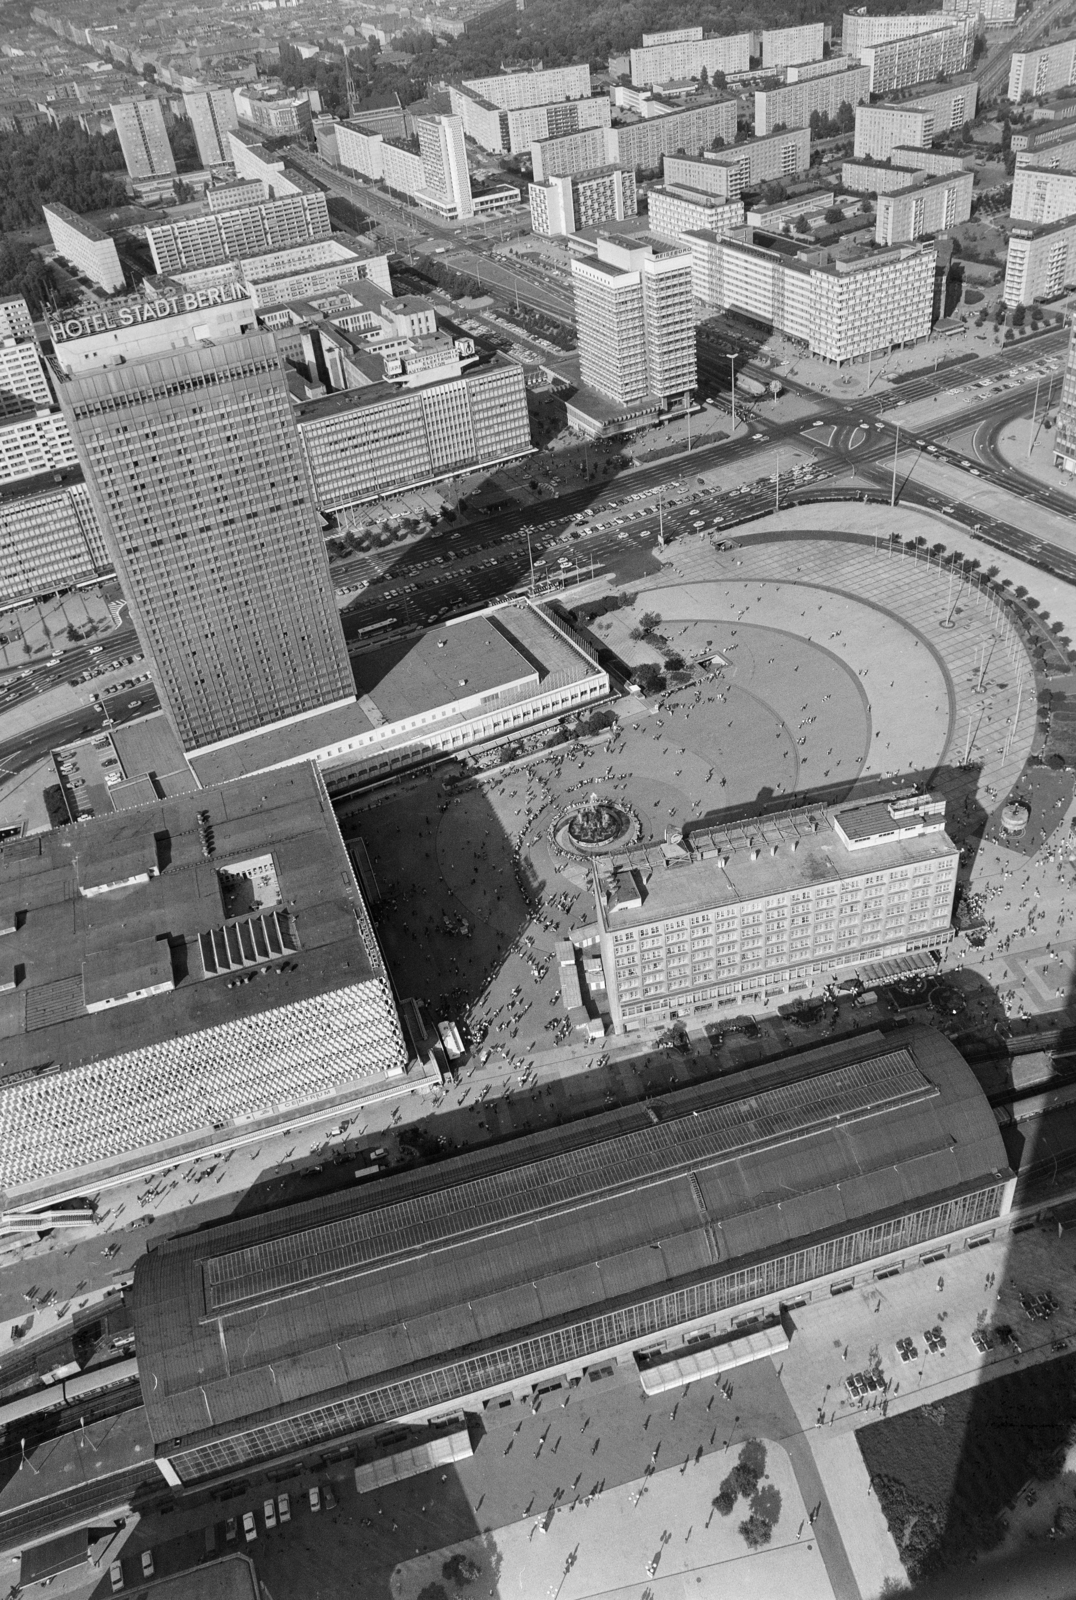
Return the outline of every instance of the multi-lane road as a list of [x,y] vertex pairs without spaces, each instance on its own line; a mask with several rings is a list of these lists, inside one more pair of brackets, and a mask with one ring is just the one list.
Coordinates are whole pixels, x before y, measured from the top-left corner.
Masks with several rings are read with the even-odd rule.
[[[696,532],[699,520],[722,536],[776,504],[778,486],[773,480],[774,446],[809,448],[815,459],[809,478],[785,476],[779,503],[861,488],[874,496],[891,493],[893,456],[899,451],[897,492],[900,503],[941,511],[992,548],[1008,551],[1076,583],[1076,557],[994,517],[972,510],[958,495],[909,479],[905,458],[909,450],[968,472],[969,498],[973,480],[1011,489],[1017,483],[1022,497],[1071,512],[1072,504],[1052,489],[1021,478],[1006,464],[975,460],[943,440],[958,427],[997,425],[1028,407],[1039,366],[1057,360],[1065,335],[1050,334],[1024,345],[1012,356],[989,356],[892,386],[862,401],[819,395],[781,377],[784,383],[812,400],[814,412],[780,424],[756,407],[750,430],[732,441],[706,446],[687,456],[646,466],[617,481],[601,480],[563,491],[559,497],[425,538],[408,550],[358,557],[334,569],[338,586],[365,583],[345,613],[345,630],[356,643],[473,608],[530,583],[532,558],[537,588],[562,574],[567,585],[594,572],[623,566],[632,552],[651,551],[661,523],[667,538]],[[949,392],[955,382],[969,386],[967,405],[959,417],[909,429],[879,416],[901,404]],[[705,468],[731,468],[740,481],[721,490],[703,488],[697,480]],[[588,512],[587,532],[572,520]],[[765,380],[768,370],[747,366],[747,370]],[[1013,386],[997,392],[999,377]]]

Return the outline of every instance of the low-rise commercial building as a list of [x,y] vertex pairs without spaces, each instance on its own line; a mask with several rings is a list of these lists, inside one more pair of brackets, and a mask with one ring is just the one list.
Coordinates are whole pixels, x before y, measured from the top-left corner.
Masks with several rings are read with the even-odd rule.
[[261,137],[273,139],[298,137],[312,133],[312,113],[309,98],[305,93],[291,94],[281,88],[244,84],[232,92],[238,120]]
[[776,1006],[779,997],[819,989],[853,971],[870,967],[918,952],[931,967],[928,952],[948,945],[960,852],[945,832],[945,801],[941,796],[906,793],[834,809],[811,807],[719,827],[695,829],[688,838],[625,853],[592,868],[598,933],[614,1031],[727,1008]]
[[1027,305],[1039,300],[1051,300],[1076,284],[1076,218],[1037,227],[1021,226],[1014,228],[1010,235],[1007,252],[1003,297],[1008,306]]
[[737,200],[745,190],[756,189],[766,182],[794,178],[807,171],[810,164],[810,130],[804,127],[788,129],[778,134],[748,139],[730,147],[693,156],[674,154],[664,156],[663,174],[666,185],[710,193],[728,200]]
[[773,133],[779,124],[789,127],[808,127],[815,112],[835,120],[844,105],[854,109],[869,97],[870,71],[866,66],[855,66],[777,87],[756,90],[754,94],[754,133],[759,136]]
[[748,32],[704,39],[702,27],[691,27],[658,34],[644,34],[642,46],[630,50],[630,73],[632,84],[642,87],[677,79],[699,79],[704,69],[711,79],[716,72],[731,75],[746,72],[750,66],[752,35]]
[[637,214],[637,191],[634,173],[615,167],[604,167],[591,172],[570,176],[560,176],[529,185],[529,200],[532,232],[547,237],[565,236],[610,220],[623,220]]
[[262,198],[260,186],[251,185],[259,197],[239,193],[230,207],[214,209],[200,216],[186,216],[174,222],[148,226],[145,233],[157,272],[164,274],[252,256],[312,240],[326,238],[332,233],[324,191],[317,190],[269,200]]
[[1010,204],[1010,215],[1013,221],[1048,224],[1076,215],[1076,171],[1070,172],[1049,167],[1028,164],[1021,166],[1018,161],[1013,177],[1012,196]]
[[895,192],[880,195],[877,207],[875,243],[888,246],[911,241],[955,227],[970,218],[975,174],[969,170],[961,173],[928,177],[917,175],[919,181]]
[[841,255],[817,246],[797,246],[787,240],[746,227],[723,237],[709,233],[686,234],[684,242],[692,251],[694,297],[797,339],[811,352],[836,363],[862,358],[871,352],[917,342],[929,335],[933,317],[936,252],[930,244],[911,244],[880,252],[851,252]]
[[[0,879],[7,902],[20,908],[8,937],[7,1032],[0,1082],[0,1117],[7,1132],[0,1155],[0,1191],[7,1206],[39,1204],[58,1195],[89,1192],[102,1177],[167,1165],[178,1156],[241,1141],[253,1122],[283,1127],[301,1110],[377,1095],[403,1073],[407,1055],[378,944],[319,774],[309,763],[243,781],[155,798],[151,783],[142,806],[8,844],[0,852]],[[263,971],[264,981],[235,983]]]
[[8,603],[70,587],[113,569],[80,469],[69,468],[61,474],[62,482],[57,486],[54,472],[35,479],[21,479],[0,493],[0,596]]
[[117,293],[125,287],[125,281],[115,243],[111,236],[64,205],[54,201],[41,206],[54,247],[62,257],[94,284],[108,293]]
[[905,148],[898,146],[892,150],[890,158],[894,164],[907,168],[913,168],[933,176],[954,174],[970,169],[968,162],[961,156],[930,148],[911,147]]
[[1025,97],[1039,97],[1073,85],[1076,81],[1076,36],[1060,42],[1027,51],[1017,51],[1012,54],[1007,91],[1007,98],[1016,105]]
[[967,17],[949,17],[944,27],[862,47],[859,52],[860,61],[870,69],[870,90],[873,95],[888,95],[909,86],[964,72],[969,67],[974,39],[974,23]]
[[740,199],[731,200],[699,191],[670,185],[650,190],[648,197],[648,218],[650,231],[658,237],[677,240],[690,231],[709,230],[721,235],[744,222],[744,206]]

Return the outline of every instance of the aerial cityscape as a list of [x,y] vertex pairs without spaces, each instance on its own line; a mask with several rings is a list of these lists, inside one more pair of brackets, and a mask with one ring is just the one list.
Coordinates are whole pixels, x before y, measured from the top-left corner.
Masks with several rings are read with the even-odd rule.
[[1076,1489],[1076,0],[876,0],[856,8],[501,0],[0,1],[0,1185],[0,1595],[161,1600],[1073,1600]]

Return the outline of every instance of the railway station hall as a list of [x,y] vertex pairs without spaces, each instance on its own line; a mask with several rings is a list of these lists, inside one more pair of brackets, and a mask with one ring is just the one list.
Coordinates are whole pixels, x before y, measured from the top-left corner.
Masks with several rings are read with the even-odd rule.
[[143,1395],[158,1466],[170,1484],[201,1487],[266,1464],[349,1443],[390,1426],[480,1418],[483,1408],[626,1370],[648,1394],[711,1376],[794,1339],[797,1310],[806,1304],[975,1246],[1003,1226],[1015,1183],[995,1118],[967,1063],[941,1032],[912,1027],[854,1037],[320,1198],[164,1242],[138,1261],[132,1298]]

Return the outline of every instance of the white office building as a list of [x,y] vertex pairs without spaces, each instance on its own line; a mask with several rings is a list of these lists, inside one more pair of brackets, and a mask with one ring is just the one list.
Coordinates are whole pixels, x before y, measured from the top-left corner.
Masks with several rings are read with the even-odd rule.
[[1014,222],[1026,222],[1038,225],[1053,223],[1076,215],[1076,173],[1046,167],[1029,165],[1020,166],[1018,162],[1013,178],[1010,216]]
[[207,87],[183,92],[185,111],[192,124],[201,163],[206,168],[229,164],[232,158],[228,132],[239,127],[239,118],[232,92],[226,88]]
[[637,214],[637,188],[634,174],[612,166],[570,176],[557,176],[528,187],[532,233],[548,237],[565,236],[610,220],[623,220]]
[[822,22],[777,29],[763,30],[761,34],[761,49],[762,65],[764,69],[786,67],[791,65],[821,61],[824,53],[826,28]]
[[1056,44],[1029,51],[1016,51],[1011,57],[1007,96],[1012,103],[1019,103],[1025,96],[1039,97],[1076,84],[1076,36]]
[[879,196],[877,207],[875,241],[881,245],[891,246],[912,241],[950,229],[970,219],[975,174],[969,170],[955,174],[924,177],[919,175],[913,184]]
[[705,151],[699,156],[668,154],[664,156],[663,175],[666,185],[682,189],[700,190],[730,200],[739,198],[743,191],[757,188],[764,182],[794,178],[807,171],[810,164],[810,131],[805,127],[788,129],[778,134],[755,138],[715,151]]
[[676,241],[691,231],[711,231],[721,235],[744,223],[744,208],[741,199],[729,199],[702,191],[668,185],[650,190],[648,198],[648,217],[650,231],[656,236]]
[[77,457],[66,418],[58,410],[0,417],[0,485],[16,482],[20,479],[57,471],[77,463]]
[[155,98],[125,101],[109,107],[128,172],[132,178],[143,179],[176,173],[176,164],[168,138],[160,102]]
[[857,66],[846,70],[832,72],[773,88],[756,90],[754,94],[754,131],[757,136],[772,134],[779,125],[787,127],[808,127],[815,111],[834,120],[844,104],[854,108],[869,97],[870,72],[866,66]]
[[917,84],[963,73],[969,67],[974,39],[974,25],[969,18],[950,18],[945,28],[879,43],[860,49],[860,61],[870,69],[870,88],[872,95],[888,95]]
[[92,282],[108,294],[124,289],[125,281],[114,240],[101,229],[56,201],[41,206],[54,247],[61,256]]
[[942,85],[895,104],[860,105],[856,112],[854,155],[883,161],[889,159],[897,146],[927,148],[935,138],[975,118],[977,103],[977,85],[974,81]]
[[146,227],[146,235],[157,273],[163,274],[256,255],[330,235],[331,227],[324,191],[289,195],[273,201],[245,199],[231,207],[198,216],[184,216],[175,222]]
[[703,68],[711,79],[716,71],[727,75],[745,73],[750,67],[752,34],[748,32],[704,39],[702,27],[676,30],[670,33],[643,35],[643,46],[630,50],[630,72],[632,84],[640,88],[676,80],[700,78]]
[[582,384],[624,407],[655,399],[663,406],[689,396],[696,383],[696,345],[692,301],[691,253],[640,243],[598,238],[596,257],[571,262]]
[[870,16],[863,12],[845,13],[843,17],[841,47],[843,53],[860,59],[864,48],[921,33],[931,32],[952,24],[954,17],[943,10],[914,15],[902,14]]
[[1038,228],[1018,226],[1011,231],[1007,253],[1003,297],[1007,306],[1028,305],[1039,300],[1051,300],[1076,284],[1076,217]]
[[684,242],[692,251],[694,294],[701,301],[781,332],[803,343],[811,353],[838,364],[926,338],[932,325],[936,255],[933,245],[918,243],[878,252],[841,256],[813,245],[799,250],[747,226],[726,236],[703,233],[687,235]]

